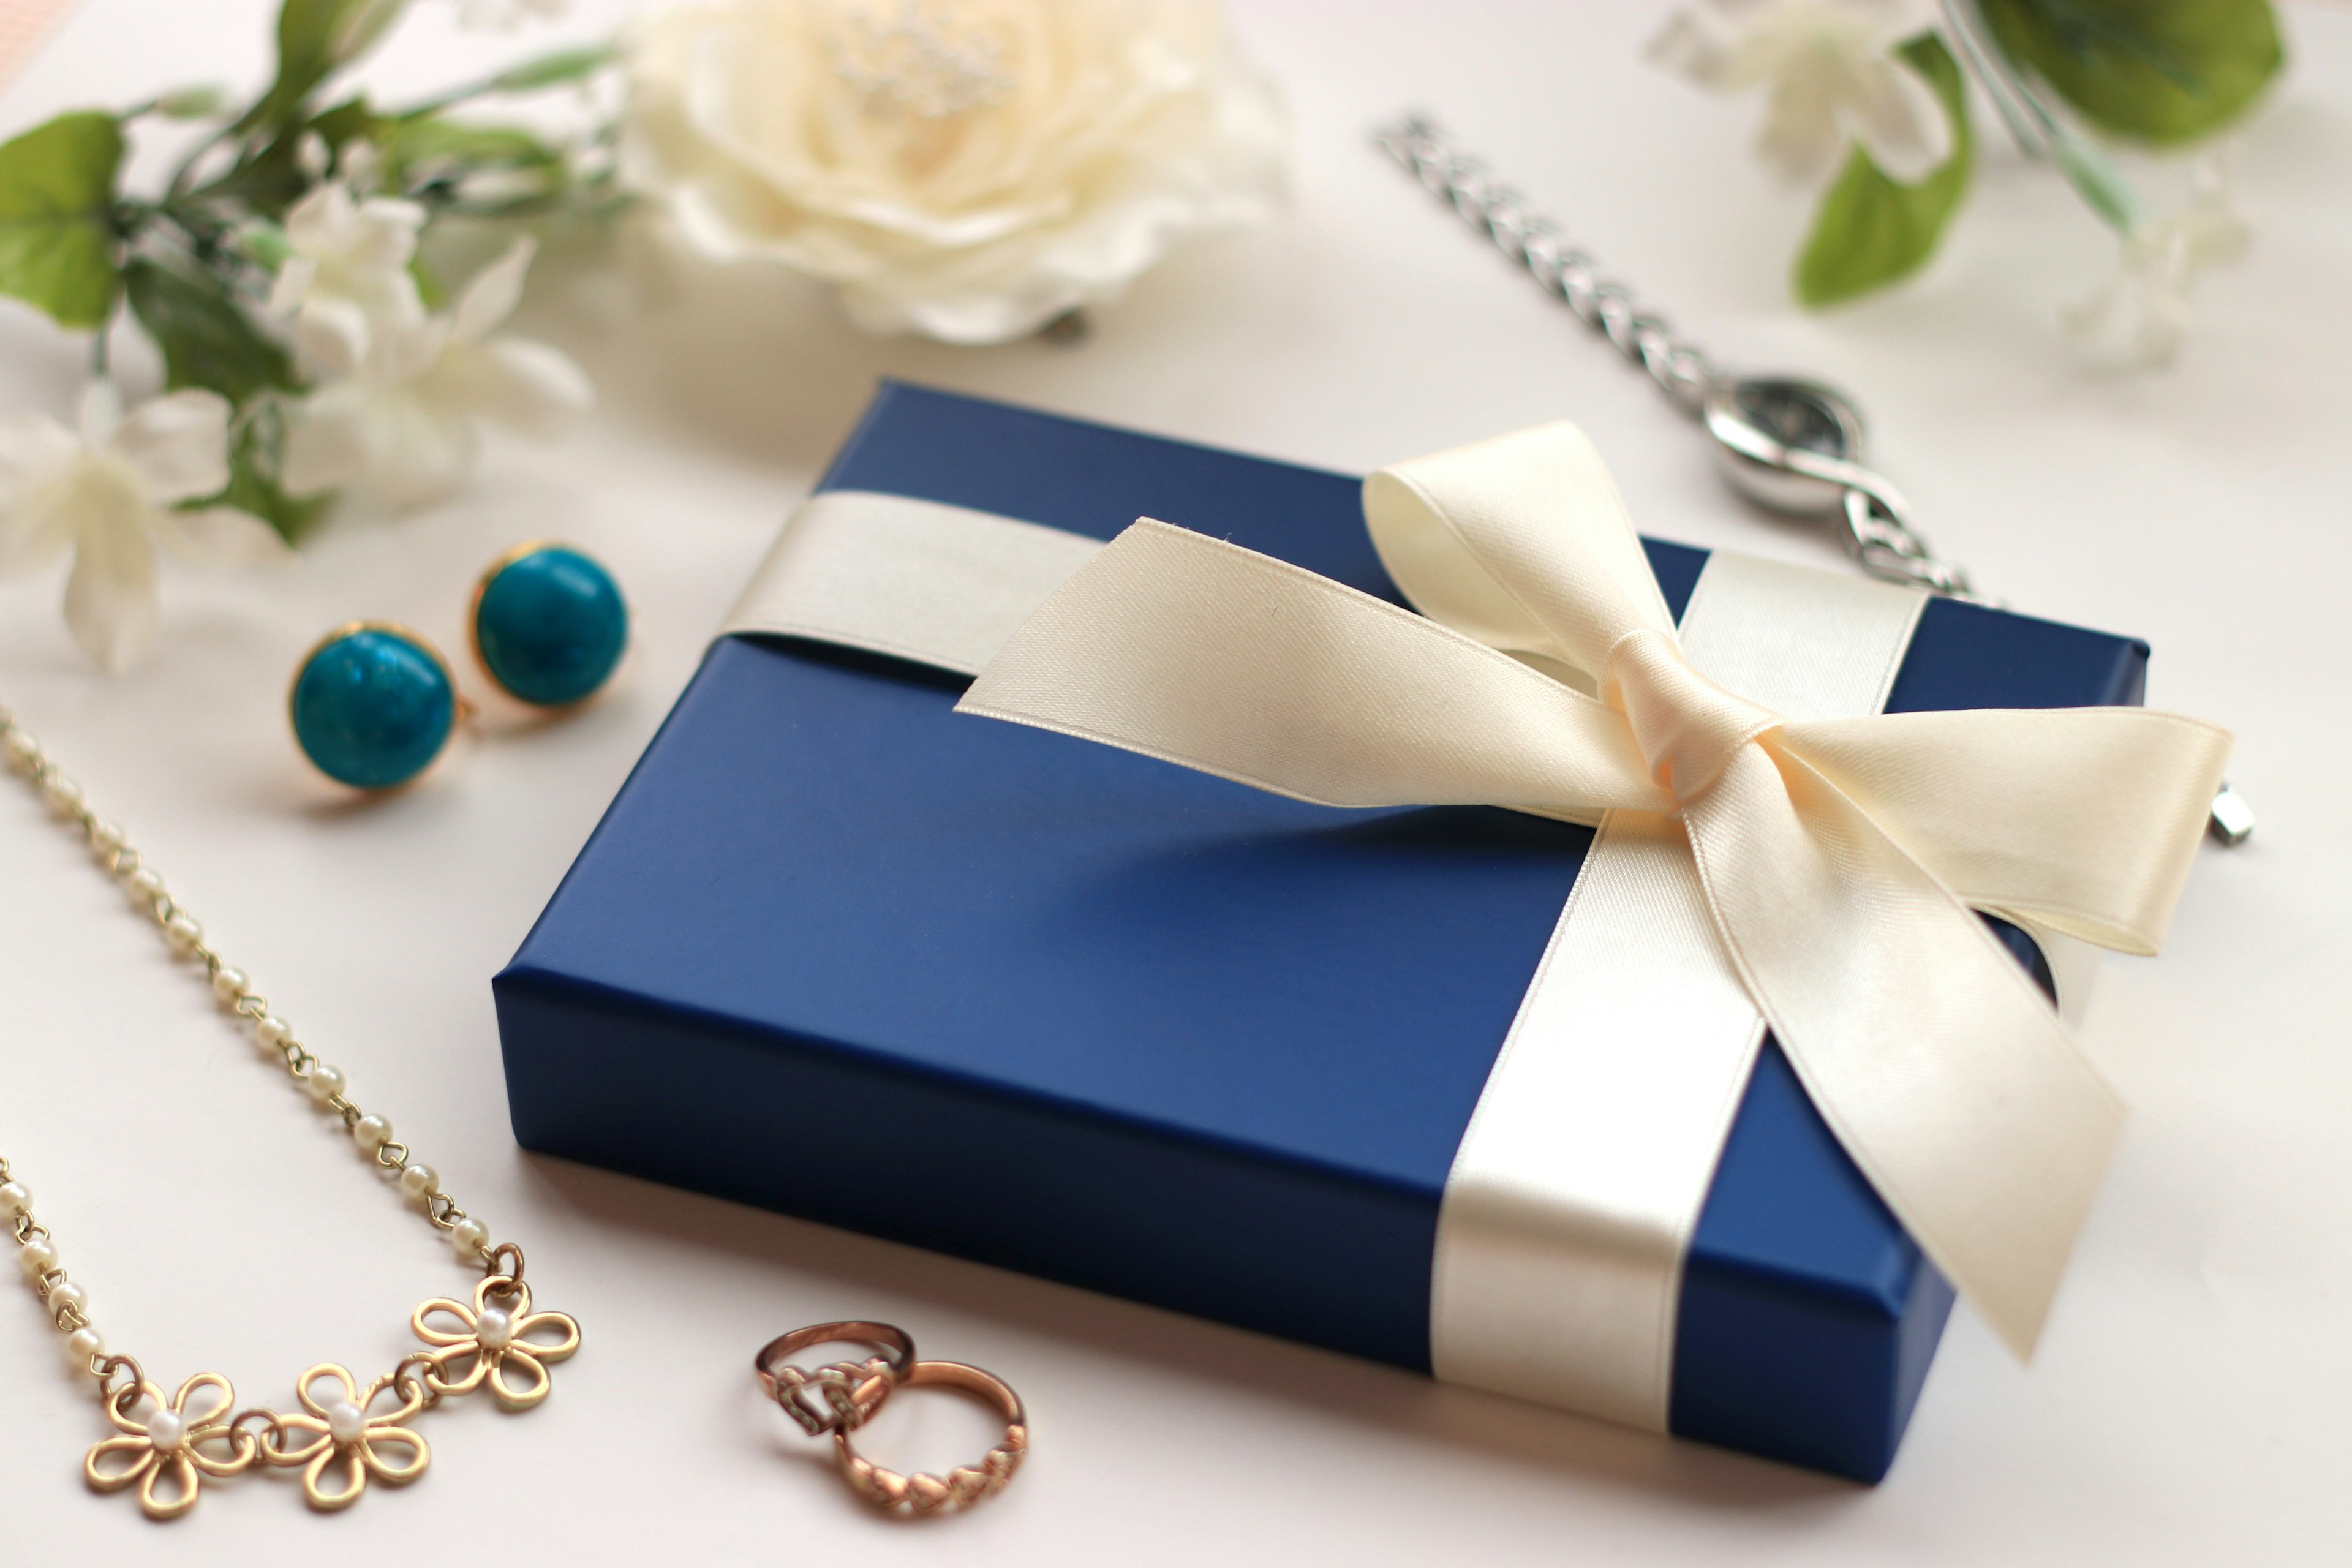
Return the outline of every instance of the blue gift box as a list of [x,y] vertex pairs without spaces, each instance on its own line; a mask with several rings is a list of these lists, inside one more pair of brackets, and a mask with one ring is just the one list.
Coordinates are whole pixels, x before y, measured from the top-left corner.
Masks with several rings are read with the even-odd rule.
[[[962,677],[813,642],[737,636],[718,640],[509,966],[494,982],[513,1123],[523,1146],[1427,1372],[1432,1261],[1442,1193],[1460,1138],[1592,838],[1588,829],[1494,809],[1334,811],[1048,731],[952,715]],[[1676,1434],[1872,1482],[1890,1465],[1949,1310],[1952,1293],[1846,1158],[1769,1040],[1731,1131],[1692,1243],[1679,1298],[1669,1424]],[[1107,540],[1141,514],[1202,530],[1395,601],[1362,523],[1357,479],[900,384],[887,384],[819,488],[883,491],[992,511]],[[2148,653],[2144,643],[1937,599],[1925,608],[1888,710],[2137,703]],[[1682,613],[1706,552],[1645,541],[1670,607]],[[2010,929],[2003,938],[2048,983],[2032,942]]]

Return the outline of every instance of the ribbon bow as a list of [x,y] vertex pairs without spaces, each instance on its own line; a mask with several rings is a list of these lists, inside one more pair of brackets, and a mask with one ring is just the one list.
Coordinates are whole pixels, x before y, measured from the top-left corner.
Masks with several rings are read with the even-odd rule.
[[958,710],[1086,737],[1314,803],[1351,807],[1484,804],[1589,823],[1606,811],[1666,814],[1685,832],[1716,937],[1829,1125],[1913,1237],[2021,1357],[2030,1354],[2120,1126],[2121,1108],[2043,998],[1970,910],[1979,909],[2130,953],[2156,952],[2189,870],[2231,742],[2225,731],[2188,718],[2128,708],[1929,712],[1827,721],[1792,721],[1721,688],[1690,666],[1633,529],[1598,454],[1574,427],[1558,423],[1399,465],[1367,480],[1364,510],[1382,562],[1420,616],[1239,546],[1143,519],[1061,586],[978,678]]

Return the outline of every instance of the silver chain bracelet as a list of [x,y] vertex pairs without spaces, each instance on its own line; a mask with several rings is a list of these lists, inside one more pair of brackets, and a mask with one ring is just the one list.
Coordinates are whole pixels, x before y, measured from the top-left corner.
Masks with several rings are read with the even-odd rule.
[[[1680,412],[1702,422],[1725,475],[1740,492],[1775,511],[1840,519],[1848,552],[1871,576],[1968,602],[1998,606],[1973,589],[1964,568],[1937,557],[1910,521],[1911,509],[1898,490],[1863,462],[1864,423],[1851,400],[1832,387],[1801,377],[1728,375],[1583,249],[1567,241],[1555,221],[1529,210],[1523,196],[1424,115],[1408,114],[1374,132],[1374,143],[1646,374]],[[2208,827],[2225,845],[2242,844],[2254,830],[2252,809],[2224,783],[2212,805]]]
[[1520,193],[1492,176],[1484,162],[1458,146],[1429,119],[1411,114],[1375,133],[1376,143],[1580,318],[1644,370],[1677,409],[1702,421],[1733,484],[1758,502],[1784,512],[1842,517],[1846,548],[1870,575],[1937,594],[1981,603],[1962,567],[1937,557],[1910,521],[1910,508],[1895,488],[1862,462],[1864,423],[1849,398],[1819,383],[1780,376],[1735,377],[1720,373],[1702,351],[1677,334],[1663,316],[1643,308],[1628,286],[1603,272],[1590,253],[1566,241],[1554,221],[1528,210]]

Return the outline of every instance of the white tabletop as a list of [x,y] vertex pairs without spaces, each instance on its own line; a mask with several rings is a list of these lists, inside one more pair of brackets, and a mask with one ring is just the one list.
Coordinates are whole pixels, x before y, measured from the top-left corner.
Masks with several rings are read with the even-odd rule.
[[[530,324],[582,358],[604,398],[591,430],[553,450],[499,443],[461,500],[397,524],[339,526],[278,574],[169,576],[163,638],[131,674],[100,677],[66,637],[55,575],[0,589],[0,689],[272,999],[499,1234],[525,1243],[542,1304],[576,1313],[587,1340],[542,1408],[510,1419],[478,1401],[430,1418],[430,1476],[323,1520],[274,1479],[241,1481],[169,1527],[83,1488],[77,1468],[102,1425],[27,1291],[0,1288],[0,1525],[10,1563],[369,1561],[1108,1563],[2340,1563],[2352,1537],[2352,1055],[2342,1034],[2352,854],[2343,805],[2352,411],[2352,11],[2294,7],[2295,71],[2247,133],[2239,173],[2261,234],[2245,263],[2210,279],[2186,356],[2170,374],[2126,378],[2085,370],[2057,339],[2056,311],[2104,279],[2112,247],[2050,176],[1996,143],[1948,251],[1917,284],[1855,310],[1805,317],[1782,290],[1807,202],[1767,184],[1744,148],[1759,105],[1712,101],[1640,60],[1664,7],[1508,0],[1253,0],[1243,25],[1294,96],[1299,198],[1278,226],[1192,251],[1144,281],[1085,344],[971,351],[862,339],[793,279],[686,270],[631,303],[548,269]],[[2236,729],[2235,779],[2263,815],[2250,847],[2205,853],[2160,960],[2110,960],[2084,1039],[2137,1111],[2036,1363],[2016,1366],[1965,1309],[1956,1316],[1895,1470],[1875,1490],[1428,1383],[1402,1373],[517,1152],[507,1125],[488,979],[512,951],[678,689],[763,545],[887,374],[1347,470],[1565,415],[1593,433],[1648,531],[1832,564],[1825,536],[1744,510],[1711,475],[1696,436],[1633,373],[1366,149],[1368,124],[1414,101],[1438,111],[1725,360],[1811,372],[1854,390],[1935,539],[2020,608],[2149,638],[2153,700]],[[313,1360],[381,1369],[404,1351],[409,1305],[465,1283],[443,1247],[219,1015],[18,785],[0,796],[0,1138],[110,1340],[163,1379],[214,1367],[270,1402]],[[396,616],[454,642],[472,575],[509,542],[551,532],[608,561],[637,612],[638,647],[621,692],[567,723],[488,736],[426,788],[355,806],[308,777],[284,731],[285,682],[315,636],[354,616]],[[966,1519],[898,1529],[867,1516],[752,1392],[751,1352],[793,1324],[855,1313],[907,1323],[929,1352],[997,1369],[1029,1398],[1037,1448],[1012,1489]],[[265,0],[89,0],[0,100],[0,128],[188,80],[255,81],[265,65]],[[0,306],[0,410],[71,407],[82,351],[23,309]],[[410,91],[550,38],[465,36],[425,3],[377,75]],[[980,1423],[937,1399],[886,1413],[876,1442],[926,1464],[951,1461]],[[560,32],[593,33],[626,7],[583,1]]]

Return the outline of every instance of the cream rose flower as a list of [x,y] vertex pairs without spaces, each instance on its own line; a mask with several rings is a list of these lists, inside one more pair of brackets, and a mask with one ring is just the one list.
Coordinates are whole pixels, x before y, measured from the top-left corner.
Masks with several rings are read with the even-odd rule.
[[1287,126],[1276,89],[1240,55],[1215,0],[712,0],[656,14],[638,26],[630,50],[633,88],[624,168],[635,186],[663,200],[686,241],[713,258],[773,260],[836,284],[850,316],[865,328],[976,344],[1016,339],[1077,306],[1110,300],[1182,238],[1266,219],[1281,201]]

